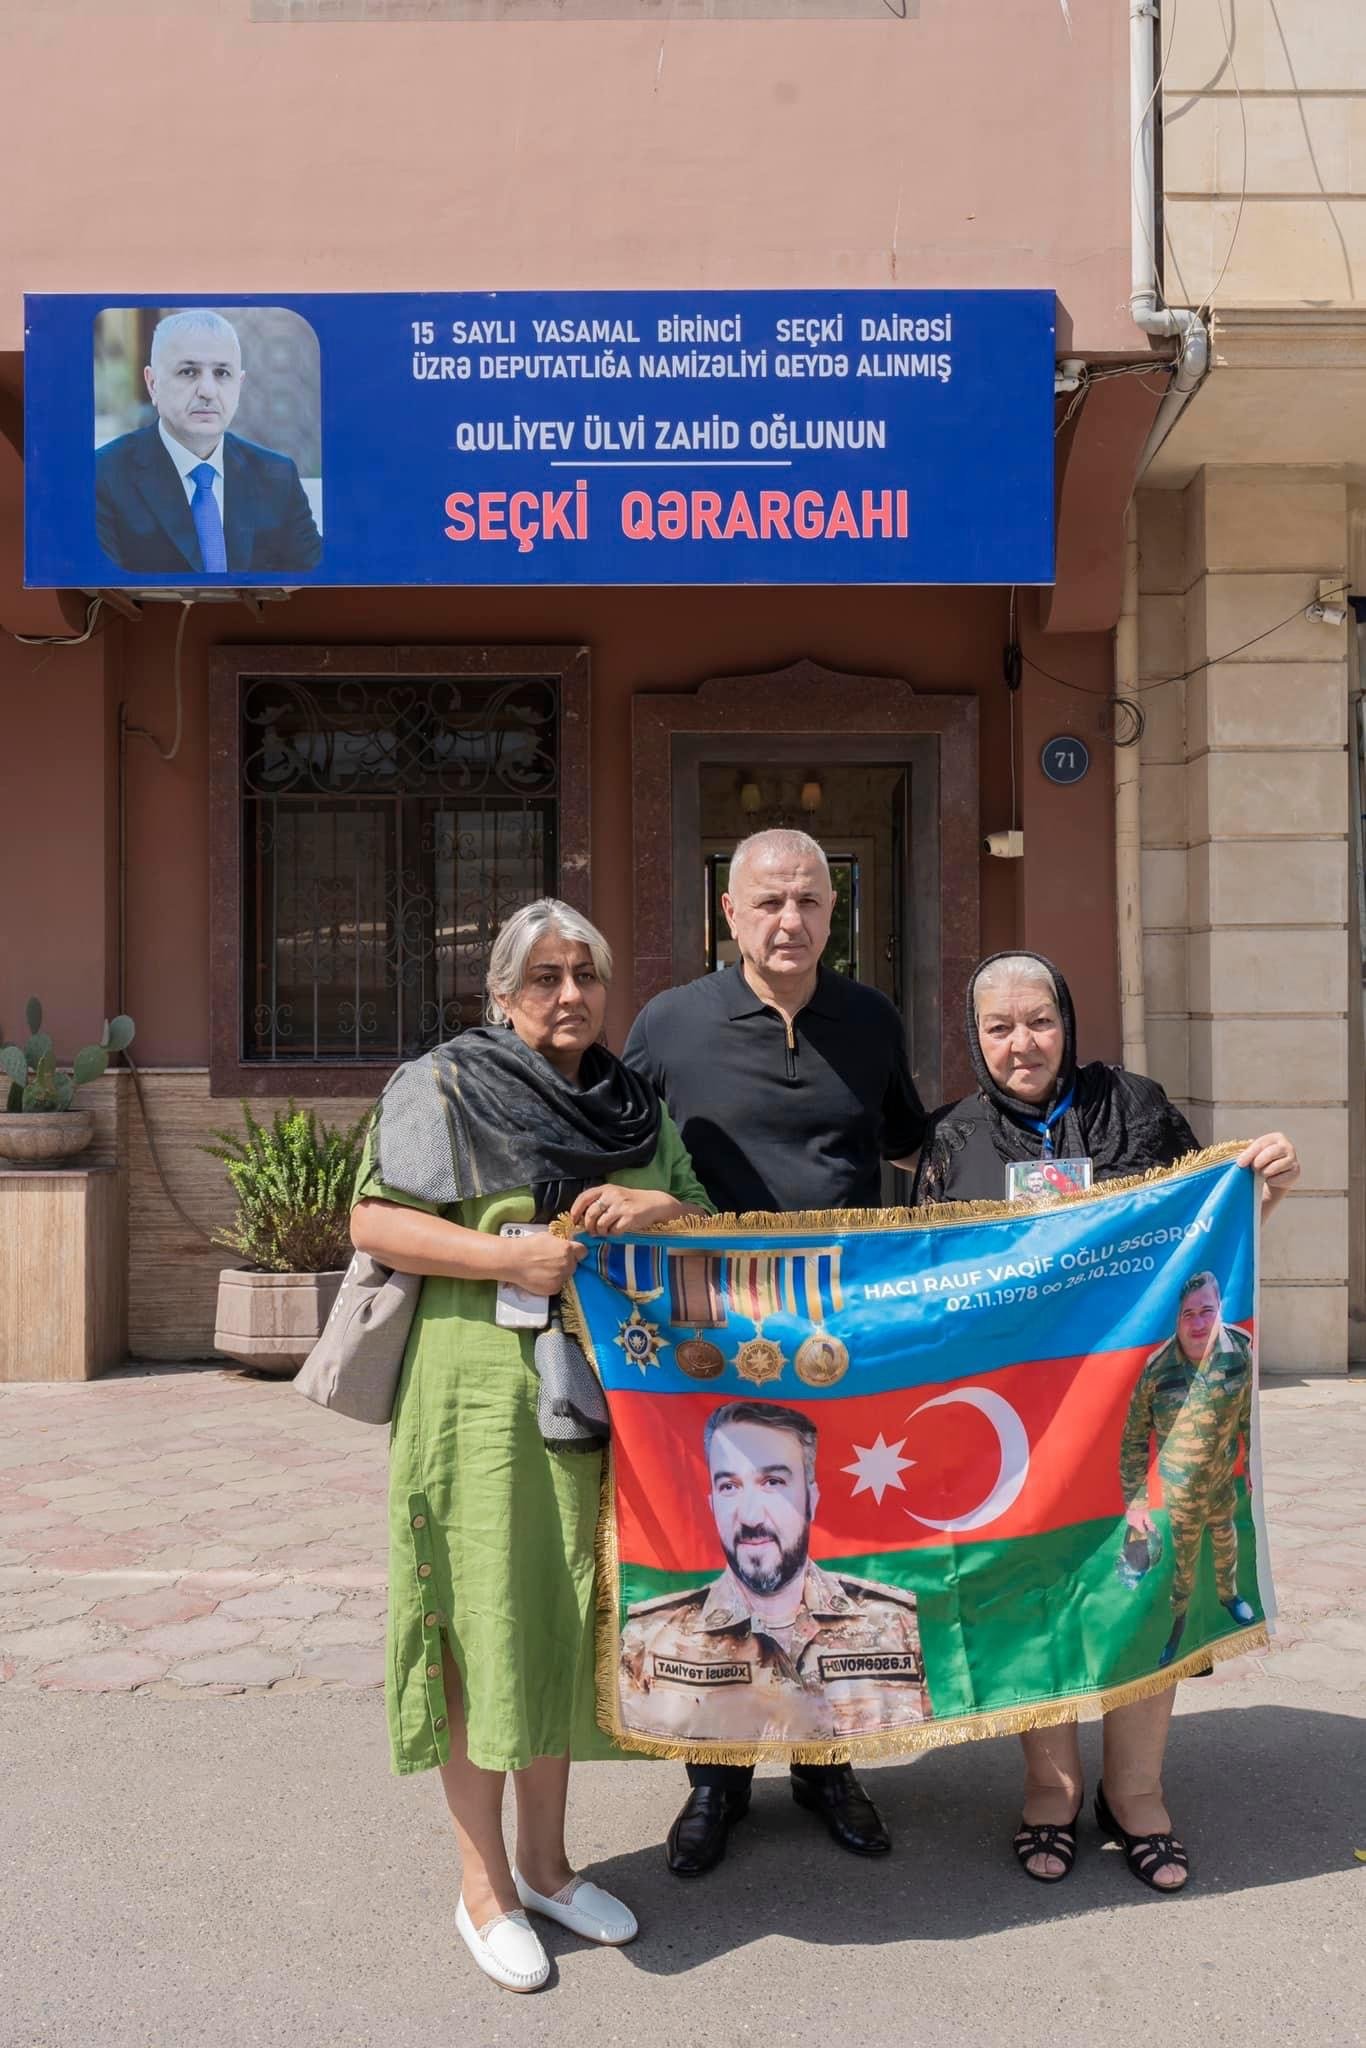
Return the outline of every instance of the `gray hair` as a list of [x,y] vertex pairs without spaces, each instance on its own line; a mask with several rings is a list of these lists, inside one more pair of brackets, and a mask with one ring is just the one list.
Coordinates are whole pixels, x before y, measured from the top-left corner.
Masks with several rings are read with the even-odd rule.
[[191,332],[208,331],[224,342],[230,343],[240,362],[241,350],[240,339],[235,328],[222,316],[209,308],[187,308],[168,314],[159,321],[152,334],[148,360],[154,367],[159,355],[165,355],[177,339]]
[[501,1000],[513,999],[524,984],[528,960],[538,941],[549,933],[557,933],[569,942],[585,945],[603,985],[611,984],[612,954],[606,939],[591,921],[562,901],[546,897],[521,906],[501,927],[491,951],[486,979],[486,1020],[491,1024],[511,1024]]
[[704,1427],[704,1452],[709,1460],[713,1439],[717,1433],[731,1424],[753,1424],[794,1434],[801,1444],[804,1468],[808,1489],[814,1484],[818,1437],[817,1426],[809,1417],[794,1409],[773,1402],[738,1399],[726,1403],[711,1412]]
[[1003,956],[990,962],[980,971],[973,984],[974,1014],[981,1016],[983,994],[1024,986],[1046,987],[1056,1007],[1058,1000],[1058,991],[1052,974],[1037,956],[1022,953]]
[[754,833],[739,841],[731,857],[728,881],[728,893],[733,893],[741,872],[752,859],[770,854],[796,861],[805,859],[817,861],[829,885],[830,879],[827,856],[818,841],[802,830],[785,828],[771,828]]

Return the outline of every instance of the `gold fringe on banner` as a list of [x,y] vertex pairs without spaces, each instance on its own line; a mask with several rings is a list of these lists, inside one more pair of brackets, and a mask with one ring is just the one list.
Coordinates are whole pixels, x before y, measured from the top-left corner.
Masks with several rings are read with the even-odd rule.
[[[1039,1208],[1028,1202],[979,1201],[900,1208],[815,1211],[722,1213],[712,1216],[688,1216],[621,1235],[638,1240],[646,1237],[791,1235],[818,1232],[834,1235],[873,1232],[907,1232],[994,1221],[1026,1223],[1057,1210],[1101,1202],[1185,1178],[1202,1171],[1232,1162],[1247,1147],[1248,1140],[1231,1140],[1188,1155],[1175,1166],[1153,1168],[1141,1174],[1108,1181],[1072,1193],[1055,1195]],[[564,1239],[579,1234],[566,1213],[552,1221],[551,1232]]]
[[[764,1762],[824,1764],[886,1760],[948,1746],[1080,1721],[1161,1693],[1220,1662],[1267,1648],[1269,1636],[1265,1622],[1194,1649],[1168,1666],[1117,1686],[817,1744],[775,1740],[757,1743],[691,1742],[655,1738],[627,1729],[621,1722],[619,1685],[620,1585],[613,1461],[610,1449],[604,1460],[595,1548],[595,1679],[598,1724],[624,1752],[691,1763],[747,1766]],[[1101,1202],[1232,1162],[1249,1142],[1235,1139],[1188,1156],[1177,1165],[1111,1181],[1050,1200],[1046,1211],[1018,1203],[984,1201],[909,1209],[745,1213],[685,1218],[628,1236],[755,1236],[760,1234],[898,1232],[990,1221],[1025,1223],[1058,1208]],[[560,1298],[565,1329],[580,1342],[601,1381],[603,1375],[572,1279]],[[562,1238],[577,1234],[567,1214],[550,1226]]]

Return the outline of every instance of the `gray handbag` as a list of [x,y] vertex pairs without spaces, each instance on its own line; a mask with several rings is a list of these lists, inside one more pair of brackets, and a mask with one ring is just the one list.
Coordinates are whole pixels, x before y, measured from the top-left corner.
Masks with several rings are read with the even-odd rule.
[[595,1451],[610,1441],[610,1420],[603,1389],[579,1342],[565,1331],[558,1306],[548,1326],[538,1334],[534,1346],[534,1367],[540,1380],[537,1417],[540,1433],[547,1446],[558,1451]]
[[423,1284],[422,1276],[391,1271],[365,1252],[356,1251],[346,1271],[322,1334],[293,1382],[296,1390],[319,1405],[365,1423],[382,1424],[391,1420],[407,1340]]

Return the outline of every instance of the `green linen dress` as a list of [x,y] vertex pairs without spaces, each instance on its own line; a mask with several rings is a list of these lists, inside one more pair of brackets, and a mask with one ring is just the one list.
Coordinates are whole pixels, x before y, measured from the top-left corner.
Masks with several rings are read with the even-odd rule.
[[[541,1756],[605,1757],[617,1753],[596,1723],[594,1674],[595,1548],[602,1454],[550,1451],[539,1434],[532,1333],[497,1327],[493,1282],[432,1276],[425,1279],[407,1346],[391,1427],[389,1479],[389,1618],[386,1660],[386,1694],[393,1768],[399,1775],[420,1772],[449,1760],[450,1742],[440,1646],[444,1634],[462,1679],[469,1760],[484,1770],[517,1770]],[[534,1204],[529,1189],[472,1199],[440,1210],[379,1182],[367,1145],[353,1199],[381,1198],[493,1234],[506,1222],[533,1220]],[[663,1111],[657,1151],[647,1164],[607,1176],[622,1185],[662,1190],[707,1210],[710,1206],[671,1118]]]

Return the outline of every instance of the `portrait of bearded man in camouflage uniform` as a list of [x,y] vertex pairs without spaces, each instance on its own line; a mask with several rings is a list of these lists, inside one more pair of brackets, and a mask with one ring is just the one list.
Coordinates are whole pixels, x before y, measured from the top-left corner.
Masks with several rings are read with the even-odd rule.
[[1172,1630],[1157,1662],[1164,1667],[1173,1661],[1184,1632],[1205,1530],[1210,1531],[1217,1597],[1236,1622],[1245,1627],[1256,1619],[1253,1607],[1238,1593],[1235,1468],[1240,1449],[1249,1444],[1253,1379],[1252,1342],[1247,1332],[1223,1322],[1221,1288],[1212,1271],[1193,1274],[1180,1291],[1176,1334],[1149,1357],[1135,1385],[1121,1442],[1120,1477],[1129,1529],[1150,1537],[1155,1531],[1148,1500],[1149,1445],[1156,1438],[1158,1468],[1169,1519],[1174,1557]]
[[624,1729],[673,1741],[735,1744],[827,1742],[920,1721],[929,1715],[913,1592],[821,1567],[808,1554],[818,1493],[816,1425],[808,1416],[778,1403],[739,1399],[713,1410],[703,1430],[710,1486],[709,1502],[726,1568],[710,1585],[637,1603],[629,1609],[620,1648],[620,1709]]

